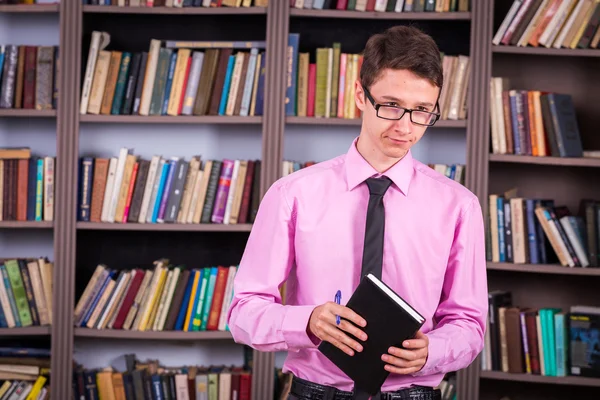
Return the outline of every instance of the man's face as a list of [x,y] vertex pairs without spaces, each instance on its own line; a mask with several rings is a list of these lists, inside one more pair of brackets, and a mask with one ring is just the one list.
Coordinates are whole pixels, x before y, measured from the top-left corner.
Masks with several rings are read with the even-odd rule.
[[[363,88],[357,80],[356,85],[356,99],[357,107],[363,112],[363,126],[360,139],[366,139],[373,152],[382,158],[388,158],[398,159],[403,157],[409,149],[421,139],[427,127],[412,123],[408,112],[399,120],[387,120],[378,117],[374,107],[366,97]],[[407,70],[399,70],[385,69],[380,75],[373,85],[367,89],[373,98],[376,104],[399,106],[411,109],[433,112],[439,110],[434,110],[440,89],[426,79],[422,78]]]

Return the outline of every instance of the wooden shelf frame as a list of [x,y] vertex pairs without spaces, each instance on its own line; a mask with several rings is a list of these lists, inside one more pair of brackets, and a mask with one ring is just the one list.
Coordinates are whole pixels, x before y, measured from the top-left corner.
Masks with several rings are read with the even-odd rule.
[[529,47],[507,46],[499,45],[497,46],[492,46],[493,53],[498,54],[509,54],[528,55],[551,56],[583,57],[600,57],[600,49],[566,49],[562,48],[558,49],[554,48],[538,47]]
[[54,222],[52,221],[0,221],[0,229],[52,229],[54,226]]
[[579,158],[573,157],[530,156],[528,155],[500,154],[489,154],[489,162],[500,163],[500,162],[509,163],[536,164],[541,165],[566,166],[589,167],[600,167],[600,158],[584,157]]
[[94,5],[83,5],[83,13],[96,13],[119,14],[152,14],[175,15],[265,15],[268,9],[264,7],[242,7],[238,8],[220,7],[184,7],[180,8],[176,7],[142,7]]
[[0,109],[0,117],[25,118],[55,118],[57,114],[56,110],[47,110],[25,109]]
[[600,378],[596,378],[573,376],[558,377],[529,374],[521,374],[507,373],[499,371],[481,371],[480,377],[483,379],[508,381],[528,383],[539,383],[546,384],[567,385],[582,386],[593,387],[600,387]]
[[19,13],[23,14],[46,13],[59,13],[59,4],[17,4],[15,5],[0,5],[0,13]]
[[241,124],[258,125],[262,124],[263,120],[262,116],[250,116],[246,117],[242,116],[166,116],[116,115],[104,115],[82,114],[79,119],[81,123],[116,123],[139,124],[213,124],[217,125],[220,124],[228,125],[235,124]]
[[231,333],[227,331],[206,331],[196,332],[174,331],[143,331],[121,330],[103,329],[105,330],[82,328],[75,328],[75,337],[80,338],[115,339],[150,340],[183,341],[227,340],[233,340]]
[[0,329],[0,337],[20,337],[24,336],[28,337],[41,336],[49,336],[51,333],[51,326],[32,326],[30,327],[25,327],[3,328]]
[[461,20],[467,21],[471,20],[471,12],[441,12],[436,13],[432,12],[363,12],[359,11],[329,10],[302,9],[292,8],[290,12],[291,17],[335,18],[360,19],[406,20],[421,20],[437,21],[452,20],[456,21]]
[[186,224],[172,223],[166,224],[160,223],[104,223],[82,222],[77,222],[77,230],[85,230],[138,231],[175,231],[198,232],[250,232],[252,224]]
[[505,271],[525,273],[548,274],[573,275],[574,276],[596,276],[600,277],[600,268],[593,268],[589,267],[585,268],[577,267],[565,267],[560,265],[538,264],[524,264],[502,263],[487,262],[487,269],[493,271]]

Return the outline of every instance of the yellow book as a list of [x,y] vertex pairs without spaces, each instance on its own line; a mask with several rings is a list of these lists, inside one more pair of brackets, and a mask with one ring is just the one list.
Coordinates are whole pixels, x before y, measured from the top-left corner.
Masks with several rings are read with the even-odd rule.
[[[47,378],[44,376],[38,376],[30,392],[26,398],[26,400],[36,400],[46,382]],[[1,393],[0,396],[2,395]]]
[[6,380],[0,388],[0,398],[6,393],[11,386],[12,382],[8,380]]
[[161,267],[159,274],[160,274],[155,286],[152,291],[149,301],[149,305],[141,322],[139,330],[144,332],[148,326],[148,329],[152,324],[151,320],[155,316],[158,300],[162,294],[162,290],[168,271],[166,267]]
[[192,317],[194,301],[193,299],[196,297],[196,293],[198,288],[198,284],[200,276],[200,271],[196,270],[194,272],[194,279],[189,302],[187,308],[186,316],[183,328],[184,331],[188,331],[189,324]]
[[191,54],[191,49],[178,49],[177,54],[177,58],[172,87],[169,97],[168,108],[167,114],[170,115],[175,116],[179,115],[179,109],[180,101],[186,76],[188,61]]

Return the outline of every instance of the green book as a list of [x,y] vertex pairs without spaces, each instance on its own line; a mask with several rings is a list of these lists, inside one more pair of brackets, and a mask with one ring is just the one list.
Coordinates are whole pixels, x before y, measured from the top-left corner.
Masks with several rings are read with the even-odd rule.
[[8,275],[10,281],[21,323],[21,326],[26,327],[32,325],[32,319],[27,297],[20,271],[20,268],[17,260],[9,260],[5,262]]
[[327,88],[328,62],[328,48],[317,48],[316,63],[316,81],[315,104],[315,109],[314,113],[315,117],[325,117],[326,108]]

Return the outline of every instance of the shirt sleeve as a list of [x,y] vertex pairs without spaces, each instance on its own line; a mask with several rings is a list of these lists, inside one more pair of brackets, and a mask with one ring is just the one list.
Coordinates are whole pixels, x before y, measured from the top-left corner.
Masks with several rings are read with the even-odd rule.
[[431,331],[424,333],[429,339],[428,358],[422,369],[412,375],[419,376],[456,371],[470,365],[483,348],[488,307],[485,244],[485,239],[482,213],[478,200],[474,198],[459,218],[456,226],[454,239],[450,254],[441,296],[440,302],[434,317],[437,324]]
[[294,263],[294,221],[292,209],[285,196],[285,186],[279,181],[270,187],[261,202],[234,280],[234,295],[228,313],[228,325],[235,341],[240,342],[260,351],[296,351],[301,348],[316,347],[318,340],[306,332],[310,316],[315,307],[311,305],[293,306],[282,304],[279,288],[286,279]]

